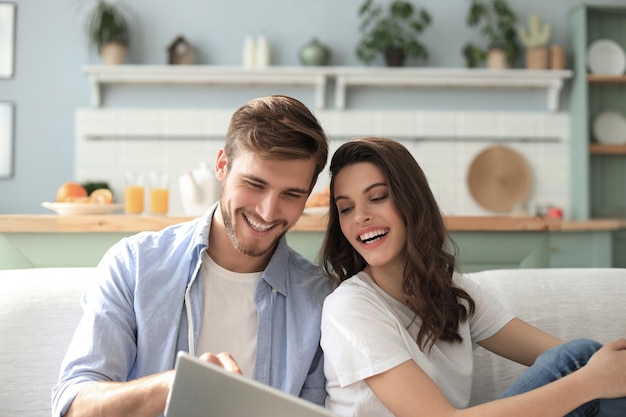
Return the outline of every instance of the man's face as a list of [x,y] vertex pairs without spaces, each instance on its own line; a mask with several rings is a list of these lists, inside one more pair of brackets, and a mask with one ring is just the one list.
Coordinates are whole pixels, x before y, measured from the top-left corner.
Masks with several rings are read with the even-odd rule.
[[226,231],[234,247],[245,255],[257,257],[266,255],[273,250],[277,242],[296,222],[302,213],[309,193],[315,165],[315,160],[270,160],[262,159],[250,152],[239,152],[228,169],[225,153],[221,149],[217,159],[217,175],[222,184],[222,191],[220,201],[220,209]]

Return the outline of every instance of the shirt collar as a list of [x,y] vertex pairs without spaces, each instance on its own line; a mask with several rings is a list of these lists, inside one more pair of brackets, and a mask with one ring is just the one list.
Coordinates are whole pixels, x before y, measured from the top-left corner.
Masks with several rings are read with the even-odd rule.
[[278,242],[275,250],[261,278],[265,280],[270,286],[287,297],[287,280],[289,275],[290,265],[290,250],[288,245],[286,236],[282,236]]

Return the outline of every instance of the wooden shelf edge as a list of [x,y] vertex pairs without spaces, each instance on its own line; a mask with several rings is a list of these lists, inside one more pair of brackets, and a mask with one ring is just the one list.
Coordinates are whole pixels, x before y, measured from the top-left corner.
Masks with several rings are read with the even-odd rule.
[[588,81],[592,83],[626,83],[626,75],[616,75],[594,74],[588,74],[587,77]]
[[590,154],[597,155],[626,155],[626,144],[615,145],[599,144],[589,144],[589,150]]

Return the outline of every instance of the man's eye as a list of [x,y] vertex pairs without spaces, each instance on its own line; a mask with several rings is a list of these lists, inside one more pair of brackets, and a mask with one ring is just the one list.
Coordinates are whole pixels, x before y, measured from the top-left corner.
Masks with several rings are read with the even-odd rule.
[[298,199],[303,198],[303,195],[298,193],[287,193],[285,194],[288,198],[293,199]]
[[249,182],[247,183],[249,187],[257,189],[262,189],[263,187],[262,185],[258,183]]

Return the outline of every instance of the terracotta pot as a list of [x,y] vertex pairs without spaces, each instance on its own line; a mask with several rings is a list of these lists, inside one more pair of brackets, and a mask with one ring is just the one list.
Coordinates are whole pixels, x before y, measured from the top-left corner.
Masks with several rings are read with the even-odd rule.
[[550,69],[557,70],[561,70],[566,68],[566,55],[565,48],[560,45],[552,45],[550,48]]
[[503,48],[490,48],[487,52],[486,64],[487,68],[494,69],[506,69],[509,67],[506,59],[506,55]]
[[108,42],[110,43],[103,44],[100,50],[101,61],[103,65],[115,65],[124,64],[126,59],[127,49],[127,45],[123,43],[117,42]]
[[545,46],[540,47],[535,47],[527,49],[525,53],[525,61],[527,69],[549,69],[549,49]]
[[385,51],[385,57],[387,66],[392,67],[400,67],[404,65],[405,57],[405,51],[400,48],[390,48]]

